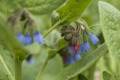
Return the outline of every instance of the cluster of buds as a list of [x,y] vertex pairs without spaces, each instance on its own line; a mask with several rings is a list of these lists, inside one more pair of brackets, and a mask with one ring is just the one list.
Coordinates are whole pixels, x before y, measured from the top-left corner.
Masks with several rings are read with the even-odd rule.
[[99,42],[99,40],[97,36],[91,32],[89,32],[85,24],[84,24],[80,22],[77,21],[68,25],[63,26],[61,30],[61,35],[68,43],[69,44],[60,51],[61,57],[62,57],[65,64],[72,64],[81,59],[81,55],[84,53],[88,52],[91,48],[90,49],[90,44],[89,42],[90,40],[93,45],[97,45]]

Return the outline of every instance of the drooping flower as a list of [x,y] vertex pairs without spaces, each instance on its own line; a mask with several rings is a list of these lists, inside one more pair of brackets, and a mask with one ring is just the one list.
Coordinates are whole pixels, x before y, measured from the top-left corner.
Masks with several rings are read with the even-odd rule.
[[75,55],[74,53],[74,60],[77,61],[81,59],[80,53],[76,53]]
[[24,36],[20,31],[17,35],[17,39],[22,43],[24,44],[25,37]]
[[[17,39],[22,43],[25,45],[29,45],[33,43],[33,41],[39,43],[39,44],[43,44],[44,40],[42,35],[38,32],[36,32],[32,35],[34,35],[32,40],[32,37],[28,31],[25,35],[25,37],[20,31],[17,35]],[[29,55],[26,59],[26,61],[30,64],[32,64],[36,61],[34,60],[32,55]]]
[[76,45],[72,45],[68,46],[67,50],[68,48],[68,53],[73,54],[75,54],[79,52],[80,50],[80,44],[78,45],[77,43]]
[[41,33],[37,31],[36,33],[35,31],[33,38],[34,42],[36,42],[40,44],[43,44],[44,42],[43,35],[42,37]]
[[99,41],[98,37],[92,33],[90,33],[89,36],[90,39],[95,46]]
[[25,38],[24,44],[27,45],[32,44],[32,39],[30,35],[30,33],[26,33]]
[[[81,59],[81,57],[82,53],[86,53],[86,52],[90,51],[90,47],[91,49],[89,41],[91,40],[91,41],[95,46],[99,41],[99,40],[96,35],[92,34],[94,33],[89,33],[88,28],[87,30],[87,25],[83,23],[76,21],[77,22],[74,22],[70,24],[69,23],[66,28],[66,25],[62,27],[64,28],[61,29],[61,34],[64,39],[68,42],[68,44],[67,49],[65,46],[64,50],[65,48],[66,50],[66,54],[70,54],[64,57],[66,57],[64,60],[67,62],[65,63],[72,64],[72,62],[74,63],[79,60]],[[74,24],[75,23],[75,26]],[[62,57],[63,59],[63,56]]]
[[85,42],[81,44],[80,49],[80,50],[82,53],[87,52],[89,51],[90,47],[90,45],[88,41],[85,41]]
[[72,55],[68,55],[65,63],[67,64],[71,64],[75,63],[75,61]]

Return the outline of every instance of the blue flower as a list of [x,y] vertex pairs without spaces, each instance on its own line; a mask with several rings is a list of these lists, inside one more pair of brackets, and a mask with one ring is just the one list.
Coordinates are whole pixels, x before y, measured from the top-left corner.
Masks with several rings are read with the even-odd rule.
[[90,48],[90,46],[89,42],[85,41],[87,42],[82,43],[80,47],[80,51],[83,52],[81,53],[88,52]]
[[74,60],[77,61],[81,59],[80,53],[76,53],[75,55],[74,53]]
[[30,33],[26,33],[24,43],[26,45],[32,44],[32,39],[30,35]]
[[68,55],[65,63],[67,64],[71,64],[75,63],[74,57],[72,55]]
[[37,31],[36,33],[35,31],[33,38],[35,43],[36,42],[40,44],[43,44],[44,42],[43,36]]
[[98,37],[92,33],[90,33],[89,36],[90,39],[95,46],[99,41]]
[[17,35],[17,39],[22,43],[24,44],[24,41],[25,37],[24,36],[20,31]]

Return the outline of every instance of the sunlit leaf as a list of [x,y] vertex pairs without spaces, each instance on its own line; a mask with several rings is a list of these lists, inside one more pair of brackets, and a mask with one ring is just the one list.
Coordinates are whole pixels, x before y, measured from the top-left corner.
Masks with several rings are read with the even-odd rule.
[[65,0],[33,0],[35,1],[31,0],[26,0],[25,3],[26,3],[25,6],[30,12],[37,14],[46,14],[50,13],[54,10],[58,8],[61,4],[65,2]]
[[109,63],[110,61],[109,65],[106,65],[111,68],[111,71],[112,73],[117,72],[115,73],[120,74],[119,71],[120,73],[120,64],[117,63],[119,63],[120,55],[120,44],[119,46],[120,40],[120,35],[118,35],[120,32],[120,22],[119,24],[120,18],[120,12],[119,10],[115,8],[111,5],[105,2],[100,1],[99,3],[99,7],[100,17],[101,26],[105,40],[106,43],[108,47],[109,52],[110,52],[108,56],[109,56],[109,61],[110,59]]

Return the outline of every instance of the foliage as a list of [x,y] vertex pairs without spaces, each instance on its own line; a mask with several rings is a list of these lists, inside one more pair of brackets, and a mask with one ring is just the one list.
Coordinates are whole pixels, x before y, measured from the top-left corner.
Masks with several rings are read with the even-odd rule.
[[[0,0],[0,56],[0,80],[94,80],[95,74],[96,72],[99,76],[100,80],[120,80],[120,66],[119,62],[120,58],[120,37],[119,35],[120,31],[119,27],[120,25],[119,20],[120,22],[120,11],[111,5],[112,4],[119,8],[119,1],[117,0],[110,0],[112,1],[106,0],[102,1],[96,0],[44,0],[11,0],[13,1],[7,0]],[[73,22],[75,22],[75,21],[79,22],[87,26],[87,31],[93,32],[95,34],[99,37],[99,44],[95,45],[91,43],[85,35],[85,39],[86,39],[90,42],[91,48],[92,49],[87,52],[83,53],[81,53],[81,59],[77,61],[73,64],[68,64],[66,65],[63,61],[60,52],[63,48],[69,45],[66,40],[61,37],[60,29],[65,25],[70,25],[74,26]],[[16,31],[21,31],[21,34],[25,37],[26,33],[30,31],[30,36],[34,37],[35,36],[31,34],[35,32],[33,31],[41,32],[36,36],[36,40],[39,41],[42,37],[42,43],[38,43],[33,40],[30,44],[27,45],[23,44],[17,40],[16,36],[18,32]],[[26,60],[29,55],[32,55],[32,59],[33,63],[30,63]],[[13,17],[13,19],[10,19],[11,22],[15,23],[15,25],[10,25],[9,23],[9,18],[10,18]],[[94,41],[93,37],[95,38],[97,36],[91,36]],[[108,3],[103,1],[107,1],[111,3],[111,4]],[[14,32],[13,28],[15,28],[16,32]],[[17,14],[17,10],[18,12],[20,14]],[[29,28],[26,28],[26,24],[27,26]],[[24,29],[23,31],[20,29]],[[43,33],[43,38],[42,36]]]

